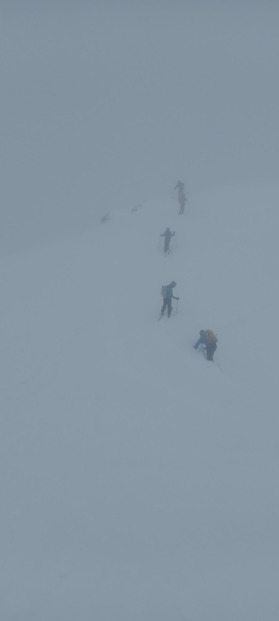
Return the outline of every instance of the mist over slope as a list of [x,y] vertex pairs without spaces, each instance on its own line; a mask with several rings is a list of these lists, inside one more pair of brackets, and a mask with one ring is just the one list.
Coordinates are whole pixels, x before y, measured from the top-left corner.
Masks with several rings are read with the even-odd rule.
[[[279,309],[278,279],[278,186],[242,187],[194,195],[181,218],[175,201],[161,198],[142,204],[137,211],[119,210],[106,222],[76,239],[1,260],[2,307],[1,414],[1,613],[7,620],[35,621],[118,620],[190,619],[194,621],[274,620],[278,612],[278,429],[277,350],[271,340]],[[201,328],[213,328],[219,339],[214,364],[209,363],[192,347]],[[180,301],[170,320],[157,321],[161,307],[160,288],[175,278]],[[163,253],[160,235],[168,225],[176,231],[168,258]]]
[[52,241],[92,226],[105,211],[128,206],[132,196],[135,201],[158,196],[158,189],[165,197],[177,177],[186,178],[190,193],[230,184],[278,182],[279,41],[278,37],[279,3],[245,0],[240,2],[161,0],[144,2],[122,0],[49,2],[0,0],[1,77],[1,108],[0,197],[1,205],[0,256]]

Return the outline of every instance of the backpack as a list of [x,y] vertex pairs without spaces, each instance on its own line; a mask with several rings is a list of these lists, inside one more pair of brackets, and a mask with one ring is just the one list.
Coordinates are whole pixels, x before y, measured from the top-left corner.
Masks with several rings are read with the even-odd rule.
[[161,289],[161,294],[163,298],[164,299],[165,299],[167,292],[167,290],[168,286],[166,285],[167,286],[162,286]]
[[212,344],[216,344],[217,342],[217,338],[213,331],[211,330],[205,330],[205,334],[207,342]]

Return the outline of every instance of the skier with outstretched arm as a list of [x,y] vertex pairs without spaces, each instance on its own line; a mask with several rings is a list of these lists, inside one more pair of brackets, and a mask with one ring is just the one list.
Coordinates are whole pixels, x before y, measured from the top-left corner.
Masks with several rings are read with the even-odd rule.
[[169,246],[171,238],[172,237],[175,235],[175,230],[172,234],[169,227],[167,227],[165,231],[162,235],[160,236],[165,238],[164,241],[164,252],[165,254],[169,253]]
[[212,361],[213,363],[213,356],[217,348],[217,338],[213,331],[211,330],[200,330],[200,336],[193,348],[197,350],[201,345],[205,347],[206,351],[206,357],[208,361]]
[[176,285],[176,281],[172,281],[169,285],[164,286],[161,288],[161,292],[163,297],[163,304],[161,310],[160,319],[164,314],[164,313],[167,308],[167,313],[169,318],[171,316],[172,308],[172,299],[180,300],[178,299],[180,298],[173,295],[173,290]]

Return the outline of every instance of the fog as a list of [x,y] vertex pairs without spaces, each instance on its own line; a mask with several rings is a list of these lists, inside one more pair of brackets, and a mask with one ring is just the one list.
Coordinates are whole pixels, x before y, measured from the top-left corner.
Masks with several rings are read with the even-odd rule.
[[[279,314],[278,268],[279,188],[255,185],[203,192],[178,216],[178,205],[171,200],[147,201],[138,211],[116,210],[108,222],[70,240],[1,259],[0,479],[1,497],[0,528],[0,588],[1,618],[5,621],[228,621],[276,621],[279,617],[278,564],[279,553],[278,352],[266,337]],[[201,328],[212,329],[219,338],[213,364],[193,349]],[[177,284],[171,317],[159,318],[162,301],[160,287],[175,278]],[[164,256],[161,233],[168,222],[175,231],[169,255]]]
[[279,4],[274,1],[176,1],[94,1],[21,2],[0,0],[1,77],[1,254],[13,252],[88,229],[105,213],[119,207],[129,208],[150,198],[172,197],[173,187],[179,177],[185,181],[187,195],[214,187],[277,181],[279,132],[277,119],[279,102],[278,61],[279,51],[278,32]]

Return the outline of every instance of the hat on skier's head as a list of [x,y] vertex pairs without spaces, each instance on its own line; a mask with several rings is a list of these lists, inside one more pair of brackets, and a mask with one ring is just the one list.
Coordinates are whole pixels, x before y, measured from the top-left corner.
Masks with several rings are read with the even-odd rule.
[[176,282],[174,281],[173,281],[170,283],[171,287],[175,287],[176,286]]

